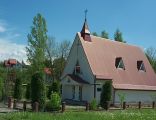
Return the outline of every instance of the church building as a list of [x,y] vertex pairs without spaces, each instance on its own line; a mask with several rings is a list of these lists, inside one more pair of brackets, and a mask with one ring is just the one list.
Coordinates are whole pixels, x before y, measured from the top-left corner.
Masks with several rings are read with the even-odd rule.
[[142,49],[136,46],[125,43],[114,41],[107,39],[91,35],[87,24],[87,20],[85,18],[84,24],[81,31],[77,33],[71,48],[67,61],[65,68],[62,74],[61,80],[62,88],[62,98],[63,100],[67,99],[77,101],[87,101],[89,102],[95,98],[98,103],[100,102],[100,96],[102,89],[103,84],[107,81],[112,81],[112,104],[116,104],[120,102],[119,98],[119,94],[125,94],[125,101],[134,103],[140,101],[149,103],[153,101],[153,95],[156,94],[156,75]]

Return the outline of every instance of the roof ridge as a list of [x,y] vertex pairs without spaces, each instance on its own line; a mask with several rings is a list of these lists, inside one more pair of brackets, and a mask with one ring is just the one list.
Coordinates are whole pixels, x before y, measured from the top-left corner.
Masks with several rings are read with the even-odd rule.
[[125,43],[117,41],[116,41],[113,39],[111,39],[103,38],[99,36],[89,35],[92,37],[99,38],[107,41],[116,43],[125,45],[139,48],[141,49],[142,48],[138,46],[133,44]]

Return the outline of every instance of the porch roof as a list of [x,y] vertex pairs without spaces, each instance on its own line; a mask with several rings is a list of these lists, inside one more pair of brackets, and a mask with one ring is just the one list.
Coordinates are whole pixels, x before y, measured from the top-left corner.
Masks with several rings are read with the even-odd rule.
[[80,77],[76,75],[71,74],[67,74],[67,76],[71,77],[70,78],[78,83],[85,84],[90,84],[88,82],[84,80]]

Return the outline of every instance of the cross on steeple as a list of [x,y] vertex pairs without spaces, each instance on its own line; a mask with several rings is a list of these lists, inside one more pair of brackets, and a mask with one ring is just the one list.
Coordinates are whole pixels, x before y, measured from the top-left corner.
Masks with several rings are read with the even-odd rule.
[[85,12],[85,21],[87,18],[87,14],[88,10],[87,9],[83,12]]

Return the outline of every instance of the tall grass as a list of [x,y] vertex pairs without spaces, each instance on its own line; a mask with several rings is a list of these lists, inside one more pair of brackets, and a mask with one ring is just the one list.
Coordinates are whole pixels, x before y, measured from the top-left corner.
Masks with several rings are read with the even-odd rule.
[[156,120],[156,111],[151,109],[145,109],[143,110],[126,110],[122,111],[122,110],[111,111],[105,112],[107,111],[93,112],[74,112],[56,113],[34,113],[22,112],[10,113],[4,114],[0,114],[0,120]]

